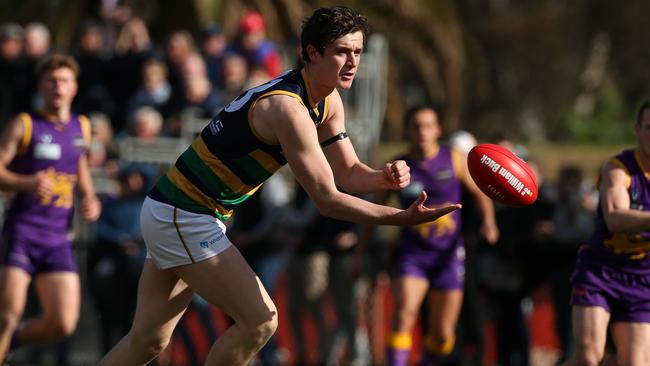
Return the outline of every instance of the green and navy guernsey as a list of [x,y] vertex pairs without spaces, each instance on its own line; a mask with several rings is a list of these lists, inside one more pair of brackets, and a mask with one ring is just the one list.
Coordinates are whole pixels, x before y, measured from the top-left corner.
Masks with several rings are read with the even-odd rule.
[[190,212],[213,215],[222,220],[227,220],[232,214],[233,208],[243,202],[257,190],[265,180],[287,163],[279,144],[268,142],[255,131],[252,121],[252,112],[257,102],[266,96],[282,94],[294,97],[307,108],[316,128],[324,121],[328,113],[328,97],[316,104],[312,99],[305,69],[289,71],[275,79],[247,91],[227,105],[219,114],[214,117],[165,175],[161,177],[148,196],[153,199]]

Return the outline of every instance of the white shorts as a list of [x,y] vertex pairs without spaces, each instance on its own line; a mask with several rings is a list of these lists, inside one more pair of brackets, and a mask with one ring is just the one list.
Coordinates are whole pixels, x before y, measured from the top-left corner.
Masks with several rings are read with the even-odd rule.
[[152,258],[159,268],[164,269],[198,262],[215,256],[232,246],[226,235],[226,227],[221,221],[210,215],[192,213],[146,197],[143,203],[140,219],[142,233],[147,249],[147,258]]

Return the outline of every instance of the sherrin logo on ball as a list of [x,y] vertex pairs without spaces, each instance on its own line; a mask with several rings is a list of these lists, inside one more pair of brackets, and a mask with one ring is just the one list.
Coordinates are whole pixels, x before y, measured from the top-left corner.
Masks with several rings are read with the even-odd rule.
[[502,204],[513,207],[521,207],[532,204],[537,199],[538,189],[535,175],[531,168],[522,160],[505,147],[493,144],[479,144],[469,151],[467,161],[470,174],[477,185],[488,197]]

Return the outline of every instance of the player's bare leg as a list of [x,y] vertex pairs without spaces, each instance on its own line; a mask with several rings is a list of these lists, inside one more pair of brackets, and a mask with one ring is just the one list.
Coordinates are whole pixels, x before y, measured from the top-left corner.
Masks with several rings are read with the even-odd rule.
[[456,326],[460,314],[463,298],[463,291],[459,290],[431,290],[428,297],[429,322],[428,327],[428,334],[425,343],[425,347],[432,357],[444,357],[449,355],[453,350],[455,343],[455,336]]
[[388,338],[387,365],[406,365],[412,344],[411,335],[412,329],[418,318],[421,306],[427,292],[429,284],[428,280],[424,278],[409,275],[405,275],[396,279],[393,285],[393,293],[395,304],[395,311],[393,321],[392,332]]
[[79,320],[81,295],[79,274],[73,272],[52,272],[37,274],[34,280],[35,289],[43,312],[39,317],[29,320],[22,324],[17,334],[19,343],[32,344],[50,342],[71,335],[74,331]]
[[[100,361],[99,365],[110,366],[125,366],[146,365],[160,354],[166,347],[171,337],[173,331],[188,305],[192,297],[192,293],[186,284],[175,274],[170,270],[159,270],[151,260],[146,260],[139,283],[137,305],[132,328],[124,338]],[[210,277],[206,277],[205,281],[211,281]]]
[[31,281],[31,276],[21,268],[10,266],[0,268],[0,363],[4,360],[9,350],[12,335],[14,331],[18,326],[26,304],[28,286]]
[[607,335],[607,329],[610,318],[610,314],[603,308],[594,306],[574,306],[572,310],[572,317],[574,340],[574,351],[572,355],[563,365],[566,366],[595,366],[600,364],[603,359]]
[[232,318],[235,322],[217,340],[211,349],[206,360],[206,365],[246,365],[265,344],[275,331],[277,327],[277,310],[270,297],[255,274],[236,248],[233,246],[217,256],[195,264],[174,268],[175,272],[189,284],[191,288],[209,302],[217,306]]
[[633,323],[617,322],[613,324],[613,334],[617,350],[616,359],[618,365],[628,365],[633,366],[650,365],[650,323]]

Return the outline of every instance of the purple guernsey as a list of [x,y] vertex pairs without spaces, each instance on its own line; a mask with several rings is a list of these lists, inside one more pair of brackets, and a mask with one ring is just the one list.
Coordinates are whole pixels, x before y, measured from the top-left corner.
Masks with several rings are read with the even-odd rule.
[[55,123],[40,114],[20,114],[24,127],[24,137],[18,149],[17,155],[10,165],[10,170],[20,174],[30,175],[45,170],[53,182],[51,195],[44,197],[39,197],[29,192],[18,192],[12,200],[6,213],[4,232],[14,237],[23,236],[39,238],[41,242],[55,244],[64,241],[70,231],[75,189],[77,182],[79,159],[85,152],[90,136],[88,120],[82,116],[72,115],[68,123]]

